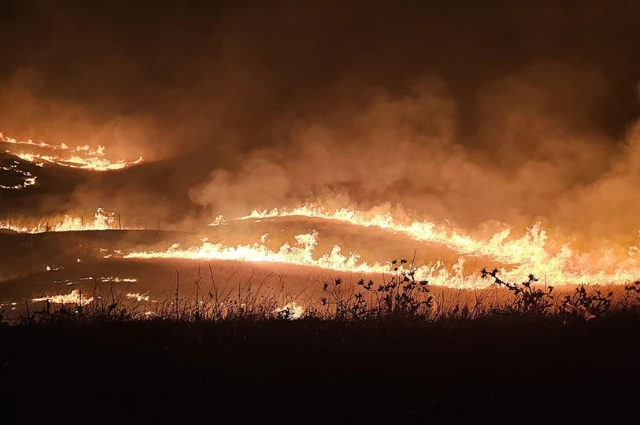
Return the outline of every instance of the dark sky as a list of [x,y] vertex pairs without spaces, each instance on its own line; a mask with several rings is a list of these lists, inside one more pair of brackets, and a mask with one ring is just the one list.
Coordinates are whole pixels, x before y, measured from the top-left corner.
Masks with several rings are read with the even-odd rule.
[[[607,89],[591,106],[590,117],[608,131],[620,133],[640,111],[634,87],[639,77],[640,6],[627,0],[525,1],[353,1],[349,2],[313,1],[166,1],[3,1],[0,5],[0,81],[31,91],[36,103],[61,102],[68,108],[80,108],[98,125],[120,117],[145,119],[169,138],[160,143],[176,143],[170,135],[188,121],[199,128],[195,135],[184,129],[191,139],[207,139],[220,121],[241,134],[243,144],[265,143],[264,132],[283,116],[331,113],[339,102],[359,102],[363,92],[376,87],[401,91],[430,69],[442,75],[458,105],[465,135],[472,140],[477,118],[476,96],[482,86],[536,61],[557,61],[591,69],[606,81]],[[55,136],[37,122],[40,114],[3,111],[2,128],[49,140]],[[54,111],[46,110],[46,121],[55,122]],[[145,141],[145,145],[159,142],[157,138]],[[346,86],[353,89],[343,98]]]
[[[193,152],[191,168],[210,174],[213,187],[227,186],[254,199],[253,192],[241,189],[271,175],[282,179],[282,188],[262,199],[266,205],[273,199],[307,196],[321,188],[347,187],[354,197],[383,199],[409,181],[408,193],[415,205],[433,205],[420,194],[457,191],[461,200],[472,195],[454,187],[469,185],[425,165],[464,153],[463,168],[478,157],[483,167],[499,167],[505,175],[490,181],[510,182],[532,160],[553,168],[553,190],[531,195],[556,199],[575,186],[592,184],[613,167],[614,150],[624,149],[626,134],[640,114],[637,85],[640,78],[640,5],[630,0],[482,1],[67,1],[0,1],[0,130],[13,137],[42,139],[54,143],[101,144],[121,156],[163,159]],[[407,138],[415,139],[404,152],[417,166],[402,163],[403,171],[393,179],[385,169],[371,179],[363,170],[299,184],[301,170],[288,164],[315,159],[304,167],[307,171],[349,167],[337,158],[363,159],[349,146],[370,151],[370,164],[386,157],[381,144],[370,140],[387,131],[390,150]],[[189,192],[191,201],[216,208],[221,204],[210,199],[231,196],[217,190]],[[250,161],[262,161],[277,168],[243,182],[238,173],[261,167]],[[435,210],[459,210],[478,207],[459,200],[444,203]],[[440,183],[412,178],[414,172],[433,174]],[[517,203],[520,198],[507,195],[489,201]],[[546,204],[538,213],[549,214],[558,206]],[[219,168],[235,170],[221,178]],[[520,184],[526,189],[533,179],[528,177]],[[493,210],[478,214],[487,219]]]

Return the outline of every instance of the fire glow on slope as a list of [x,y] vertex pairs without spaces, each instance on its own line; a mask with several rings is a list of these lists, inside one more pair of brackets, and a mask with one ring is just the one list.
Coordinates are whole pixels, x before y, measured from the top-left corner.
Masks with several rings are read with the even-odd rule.
[[[339,209],[334,212],[328,212],[322,208],[311,204],[290,210],[255,211],[236,220],[275,218],[295,216],[339,221],[356,226],[381,228],[404,236],[411,240],[442,245],[462,255],[485,256],[503,264],[511,266],[510,270],[502,270],[503,278],[519,281],[532,273],[552,284],[622,284],[640,279],[640,264],[637,245],[630,247],[625,255],[615,254],[611,248],[604,247],[598,252],[579,252],[568,243],[552,240],[539,223],[531,226],[521,238],[510,239],[511,229],[503,230],[484,240],[476,239],[460,231],[439,226],[432,222],[415,221],[405,224],[397,220],[389,213],[364,213],[348,209]],[[298,251],[288,252],[290,247],[285,245],[276,253],[258,244],[254,246],[225,247],[205,242],[202,247],[181,252],[175,246],[166,253],[172,257],[189,258],[218,258],[245,259],[249,261],[272,261],[303,265],[309,265],[336,270],[348,270],[354,263],[358,266],[350,270],[376,273],[382,271],[390,271],[391,267],[378,264],[369,265],[354,257],[322,258],[315,260],[311,257],[313,245],[307,244],[304,256]],[[424,266],[418,269],[419,276],[452,286],[468,286],[469,278],[461,275],[463,261],[461,257],[450,273],[438,262],[431,266]],[[226,223],[222,217],[218,217],[212,226],[222,225]],[[340,253],[339,247],[334,247],[334,252]],[[262,256],[269,260],[260,260]]]
[[[144,251],[128,253],[124,258],[157,259],[161,258],[207,260],[226,260],[262,263],[276,263],[315,267],[331,271],[373,274],[389,274],[394,272],[395,264],[367,263],[356,253],[343,254],[342,249],[335,244],[329,254],[314,257],[314,251],[318,244],[318,234],[314,233],[297,235],[295,244],[286,243],[276,250],[271,249],[262,243],[247,245],[228,246],[204,241],[201,246],[182,249],[176,244],[163,252]],[[612,271],[596,268],[598,264],[612,261],[606,259],[591,265],[589,269],[576,268],[575,264],[583,263],[587,265],[590,260],[588,256],[580,255],[566,248],[554,255],[548,253],[543,257],[532,256],[529,260],[521,263],[506,263],[513,265],[509,270],[503,268],[500,273],[503,278],[519,281],[531,273],[543,278],[550,284],[622,284],[640,278],[640,266],[635,257],[630,254],[626,262],[615,264],[616,268]],[[464,258],[460,257],[457,263],[447,267],[440,260],[416,268],[416,279],[427,280],[432,284],[453,287],[479,287],[490,285],[489,281],[477,280],[477,273],[464,274]],[[525,236],[517,241],[517,246],[525,250],[528,243],[534,253],[544,249],[544,238],[540,238],[537,230],[532,230]]]
[[[11,149],[6,149],[5,151],[22,159],[34,163],[40,167],[45,163],[50,163],[66,167],[91,170],[96,171],[106,171],[122,169],[143,162],[142,156],[136,160],[132,161],[121,160],[117,161],[112,161],[104,157],[105,147],[99,146],[97,150],[92,149],[88,146],[78,146],[74,148],[70,147],[65,144],[55,145],[48,144],[44,142],[21,141],[5,136],[0,131],[0,143],[11,145]],[[30,149],[39,149],[49,153],[40,153],[26,152]]]
[[80,291],[74,290],[69,294],[55,295],[51,295],[42,297],[34,298],[30,301],[35,302],[43,302],[47,301],[53,304],[74,304],[87,305],[93,302],[93,297],[83,297]]
[[171,258],[204,259],[274,263],[292,264],[302,266],[312,266],[331,270],[360,272],[367,273],[382,273],[390,271],[388,267],[377,263],[370,265],[362,261],[359,255],[355,254],[343,255],[340,247],[336,245],[332,249],[331,253],[324,255],[317,259],[312,256],[318,244],[318,234],[314,232],[309,234],[302,234],[295,236],[296,243],[292,245],[287,243],[281,246],[279,250],[275,251],[260,243],[249,245],[228,246],[208,242],[204,240],[201,246],[182,250],[177,243],[173,245],[165,252],[134,252],[127,254],[123,258]]
[[22,182],[17,184],[11,185],[6,185],[0,184],[0,189],[11,190],[20,190],[36,184],[37,177],[33,175],[30,172],[22,170],[17,166],[21,164],[17,161],[13,161],[13,163],[7,166],[1,166],[0,170],[8,172],[14,175],[18,175]]
[[4,222],[0,221],[0,229],[10,230],[19,233],[30,233],[34,234],[39,233],[90,230],[108,230],[117,228],[116,224],[115,213],[106,211],[103,207],[99,207],[95,213],[92,221],[83,219],[82,217],[74,217],[66,215],[60,220],[56,222],[51,222],[47,220],[42,220],[34,224],[18,221],[12,222],[6,221]]
[[[320,207],[311,204],[290,210],[280,210],[276,208],[270,211],[260,211],[254,210],[251,214],[234,219],[239,220],[291,217],[304,217],[338,221],[361,227],[373,227],[404,235],[415,241],[440,244],[460,254],[488,256],[498,261],[512,264],[540,260],[548,260],[545,244],[547,240],[547,233],[537,224],[528,230],[528,234],[523,239],[508,241],[511,230],[507,229],[497,233],[488,241],[480,241],[455,230],[448,230],[443,226],[437,226],[434,222],[412,221],[409,225],[398,222],[391,213],[365,213],[343,208],[331,213]],[[212,227],[221,222],[218,218]]]

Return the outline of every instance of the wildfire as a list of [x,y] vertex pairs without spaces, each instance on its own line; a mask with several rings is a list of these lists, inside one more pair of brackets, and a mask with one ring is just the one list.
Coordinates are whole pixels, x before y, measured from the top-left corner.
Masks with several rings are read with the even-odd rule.
[[[204,240],[201,246],[181,249],[178,244],[173,244],[168,250],[161,252],[149,251],[131,252],[121,258],[155,259],[160,258],[179,259],[223,260],[271,263],[278,263],[314,267],[333,271],[363,273],[386,274],[394,273],[395,266],[391,264],[369,263],[363,261],[360,255],[356,253],[343,254],[341,246],[333,245],[330,253],[314,258],[314,252],[318,244],[318,234],[314,231],[313,233],[296,235],[294,244],[285,243],[277,250],[273,250],[261,243],[256,243],[249,245],[226,246],[218,243],[211,243]],[[428,265],[424,265],[416,269],[416,278],[423,280],[429,280],[436,284],[452,286],[465,286],[469,284],[469,280],[462,275],[464,260],[460,259],[449,271],[440,260]]]
[[[133,161],[120,160],[114,161],[105,158],[105,149],[102,145],[96,149],[92,149],[86,145],[73,148],[65,144],[55,145],[48,144],[44,142],[22,141],[7,137],[0,133],[0,143],[5,143],[13,146],[17,149],[22,149],[23,151],[14,152],[13,150],[5,149],[5,151],[24,160],[34,163],[39,166],[43,166],[43,163],[50,163],[66,167],[91,170],[96,171],[106,171],[122,169],[143,162],[143,158],[141,157]],[[25,148],[45,150],[49,152],[49,154],[25,152]]]
[[24,223],[20,221],[0,221],[0,229],[10,230],[15,232],[37,234],[35,233],[74,231],[89,230],[107,230],[119,228],[126,229],[126,228],[118,225],[115,213],[106,211],[103,207],[99,207],[94,214],[93,220],[86,220],[82,217],[74,217],[66,215],[56,222],[51,222],[48,220],[42,220],[34,224]]
[[[548,253],[545,248],[547,237],[546,232],[537,224],[528,229],[526,236],[520,239],[508,241],[511,231],[507,229],[497,233],[489,240],[477,240],[459,231],[447,229],[432,222],[424,221],[413,221],[409,224],[404,224],[396,220],[392,213],[365,213],[345,208],[339,209],[332,213],[327,212],[324,208],[311,204],[288,210],[280,210],[276,208],[270,211],[265,210],[261,211],[254,210],[251,214],[234,219],[238,220],[292,217],[304,217],[338,221],[361,227],[373,227],[401,234],[415,241],[440,244],[460,254],[469,255],[488,256],[500,262],[511,264],[526,262],[540,262],[549,260]],[[219,216],[217,222],[223,221]]]
[[[578,252],[570,244],[550,240],[548,234],[539,223],[529,227],[523,237],[510,239],[511,229],[503,230],[484,240],[476,239],[460,231],[424,221],[413,221],[408,224],[396,220],[392,214],[369,214],[347,209],[339,209],[332,213],[312,204],[289,210],[255,211],[236,220],[275,218],[296,216],[339,221],[362,227],[375,227],[403,235],[412,240],[442,245],[464,256],[483,256],[509,266],[500,271],[504,278],[517,281],[531,273],[553,284],[623,284],[640,278],[640,263],[637,256],[638,247],[631,247],[624,259],[612,254],[604,248],[601,252]],[[206,259],[277,263],[316,267],[336,271],[366,273],[393,273],[395,268],[392,264],[367,263],[356,253],[343,254],[341,246],[334,245],[329,254],[315,258],[313,254],[318,242],[318,233],[296,235],[294,245],[286,243],[276,250],[266,247],[264,238],[251,245],[226,246],[204,240],[201,246],[182,249],[176,243],[163,252],[144,251],[128,253],[124,258],[161,258]],[[457,263],[448,268],[440,261],[416,268],[416,277],[437,284],[457,287],[481,284],[472,276],[464,276],[462,272],[465,261],[464,257],[460,257]],[[211,226],[216,226],[227,223],[220,215]]]
[[110,277],[102,277],[104,278],[100,278],[101,282],[111,282],[118,283],[122,282],[133,283],[137,282],[137,278],[130,278]]
[[[285,243],[278,250],[272,250],[261,242],[248,245],[226,246],[222,244],[203,241],[201,246],[182,249],[176,243],[164,251],[141,251],[128,253],[123,258],[158,259],[230,260],[263,263],[278,263],[319,268],[332,271],[374,274],[391,274],[397,271],[395,263],[366,263],[358,253],[343,254],[341,246],[334,245],[330,253],[315,258],[314,252],[318,244],[318,233],[296,235],[294,244]],[[517,250],[512,258],[522,259],[522,262],[504,263],[512,267],[499,270],[504,279],[519,281],[531,273],[554,285],[571,284],[623,284],[640,278],[640,264],[632,253],[625,261],[616,261],[607,255],[600,258],[592,253],[588,254],[577,253],[566,246],[557,253],[553,254],[544,250],[546,238],[541,235],[542,229],[532,228],[528,234],[511,245]],[[456,263],[447,268],[441,260],[414,268],[416,279],[427,280],[433,284],[451,287],[479,287],[490,285],[489,281],[477,280],[475,275],[463,275],[465,259],[461,256]],[[611,272],[606,267],[616,266]],[[510,258],[504,255],[500,258]]]
[[87,305],[93,302],[93,297],[82,297],[81,292],[77,290],[73,290],[70,294],[58,295],[49,295],[42,297],[32,299],[32,302],[41,302],[48,301],[53,304],[74,304]]
[[134,299],[139,302],[143,301],[148,302],[150,299],[148,292],[144,294],[134,293],[126,293],[125,296],[129,299]]
[[300,306],[294,301],[276,309],[275,312],[287,318],[292,319],[297,319],[301,318],[305,311],[304,307]]
[[37,177],[33,175],[30,172],[19,169],[17,165],[21,164],[17,161],[13,161],[13,163],[7,166],[0,167],[0,170],[6,171],[15,175],[18,175],[23,182],[12,185],[6,185],[0,184],[0,189],[13,190],[17,190],[24,189],[28,187],[36,184]]
[[[401,218],[389,212],[369,211],[342,208],[330,211],[317,204],[312,203],[291,209],[254,210],[248,215],[235,218],[230,221],[276,219],[290,217],[301,217],[340,222],[363,228],[375,228],[395,233],[415,242],[440,245],[460,255],[456,263],[445,266],[440,260],[415,268],[416,277],[437,284],[458,287],[487,283],[476,280],[478,269],[474,276],[463,273],[466,256],[485,257],[505,266],[500,275],[505,279],[518,281],[531,273],[553,284],[588,284],[625,283],[640,279],[639,246],[630,247],[626,256],[615,254],[607,247],[591,252],[580,252],[572,244],[550,236],[539,222],[526,229],[522,237],[513,238],[510,227],[498,232],[488,238],[477,238],[464,231],[429,221]],[[105,258],[168,258],[225,260],[286,264],[314,267],[335,271],[373,274],[393,273],[396,268],[394,264],[365,261],[357,252],[344,253],[342,247],[335,245],[328,254],[317,256],[318,234],[315,230],[310,233],[296,235],[294,243],[285,243],[278,249],[269,247],[264,236],[254,244],[230,246],[203,240],[202,245],[183,248],[176,244],[161,252],[149,251],[131,252],[123,256],[120,252],[104,255]],[[67,167],[100,171],[117,170],[142,162],[142,157],[135,161],[110,161],[104,157],[104,146],[94,150],[88,146],[70,147],[64,144],[53,145],[42,142],[20,141],[0,134],[0,141],[21,151],[12,154],[40,166],[51,163]],[[0,228],[22,233],[34,233],[123,228],[117,223],[115,214],[98,207],[92,220],[66,215],[58,220],[42,220],[38,223],[0,222]],[[15,161],[0,170],[19,177],[20,183],[0,186],[1,190],[19,190],[36,184],[37,177],[19,168],[20,162]],[[224,226],[230,222],[219,215],[209,226]],[[29,153],[29,149],[47,150],[47,154]]]

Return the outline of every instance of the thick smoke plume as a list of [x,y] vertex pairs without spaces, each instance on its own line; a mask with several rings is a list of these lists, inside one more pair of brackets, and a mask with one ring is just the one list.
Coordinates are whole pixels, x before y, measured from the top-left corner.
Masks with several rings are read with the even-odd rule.
[[3,2],[0,35],[5,51],[0,69],[0,128],[11,137],[41,139],[55,143],[104,145],[113,157],[144,158],[153,163],[80,184],[66,201],[68,208],[103,203],[133,215],[149,215],[185,225],[223,215],[246,214],[250,209],[289,206],[320,197],[332,207],[353,206],[363,209],[379,206],[470,228],[493,219],[521,226],[538,220],[588,236],[635,235],[640,224],[637,220],[640,153],[638,81],[640,70],[637,42],[640,38],[640,7],[625,1],[573,1],[546,2],[510,1],[480,2],[350,2],[193,2],[166,4],[118,1],[87,5],[76,2]]

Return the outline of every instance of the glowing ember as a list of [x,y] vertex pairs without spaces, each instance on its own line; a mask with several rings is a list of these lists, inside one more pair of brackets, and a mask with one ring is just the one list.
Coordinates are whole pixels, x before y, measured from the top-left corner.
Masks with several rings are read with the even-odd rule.
[[139,302],[142,301],[146,301],[147,303],[150,299],[151,298],[147,295],[148,293],[143,294],[135,293],[126,293],[126,297],[129,299],[134,299]]
[[58,266],[47,265],[45,268],[45,269],[47,272],[52,271],[57,271],[63,268],[64,267]]
[[93,297],[83,297],[81,293],[77,290],[73,290],[70,294],[60,295],[48,295],[43,297],[37,298],[32,299],[33,302],[41,302],[48,301],[53,304],[74,304],[87,305],[93,302]]
[[125,282],[132,283],[137,282],[137,279],[133,278],[129,278],[111,277],[104,277],[100,279],[103,282],[115,282],[113,283]]
[[[112,161],[104,157],[105,148],[101,145],[95,150],[86,145],[72,148],[65,144],[55,145],[48,144],[44,142],[22,141],[7,137],[0,133],[0,143],[5,143],[13,146],[11,150],[7,149],[6,151],[20,158],[31,162],[41,166],[43,162],[54,164],[66,167],[91,170],[96,171],[106,171],[122,169],[143,162],[142,156],[136,160],[132,161],[121,160],[117,161]],[[26,148],[45,150],[52,153],[46,154],[41,154],[29,152],[25,152]],[[14,149],[21,149],[24,151],[14,151]]]
[[296,319],[301,318],[305,311],[303,307],[294,302],[290,302],[284,306],[276,309],[275,312],[289,319]]
[[216,218],[213,222],[208,225],[214,227],[216,227],[215,226],[226,225],[227,223],[223,217],[224,216],[220,215],[216,217]]
[[13,161],[13,163],[7,166],[0,167],[0,170],[6,171],[10,174],[17,175],[22,182],[12,185],[6,185],[0,184],[0,189],[11,190],[20,190],[36,184],[37,177],[32,175],[30,172],[19,169],[17,166],[21,164],[17,161]]

